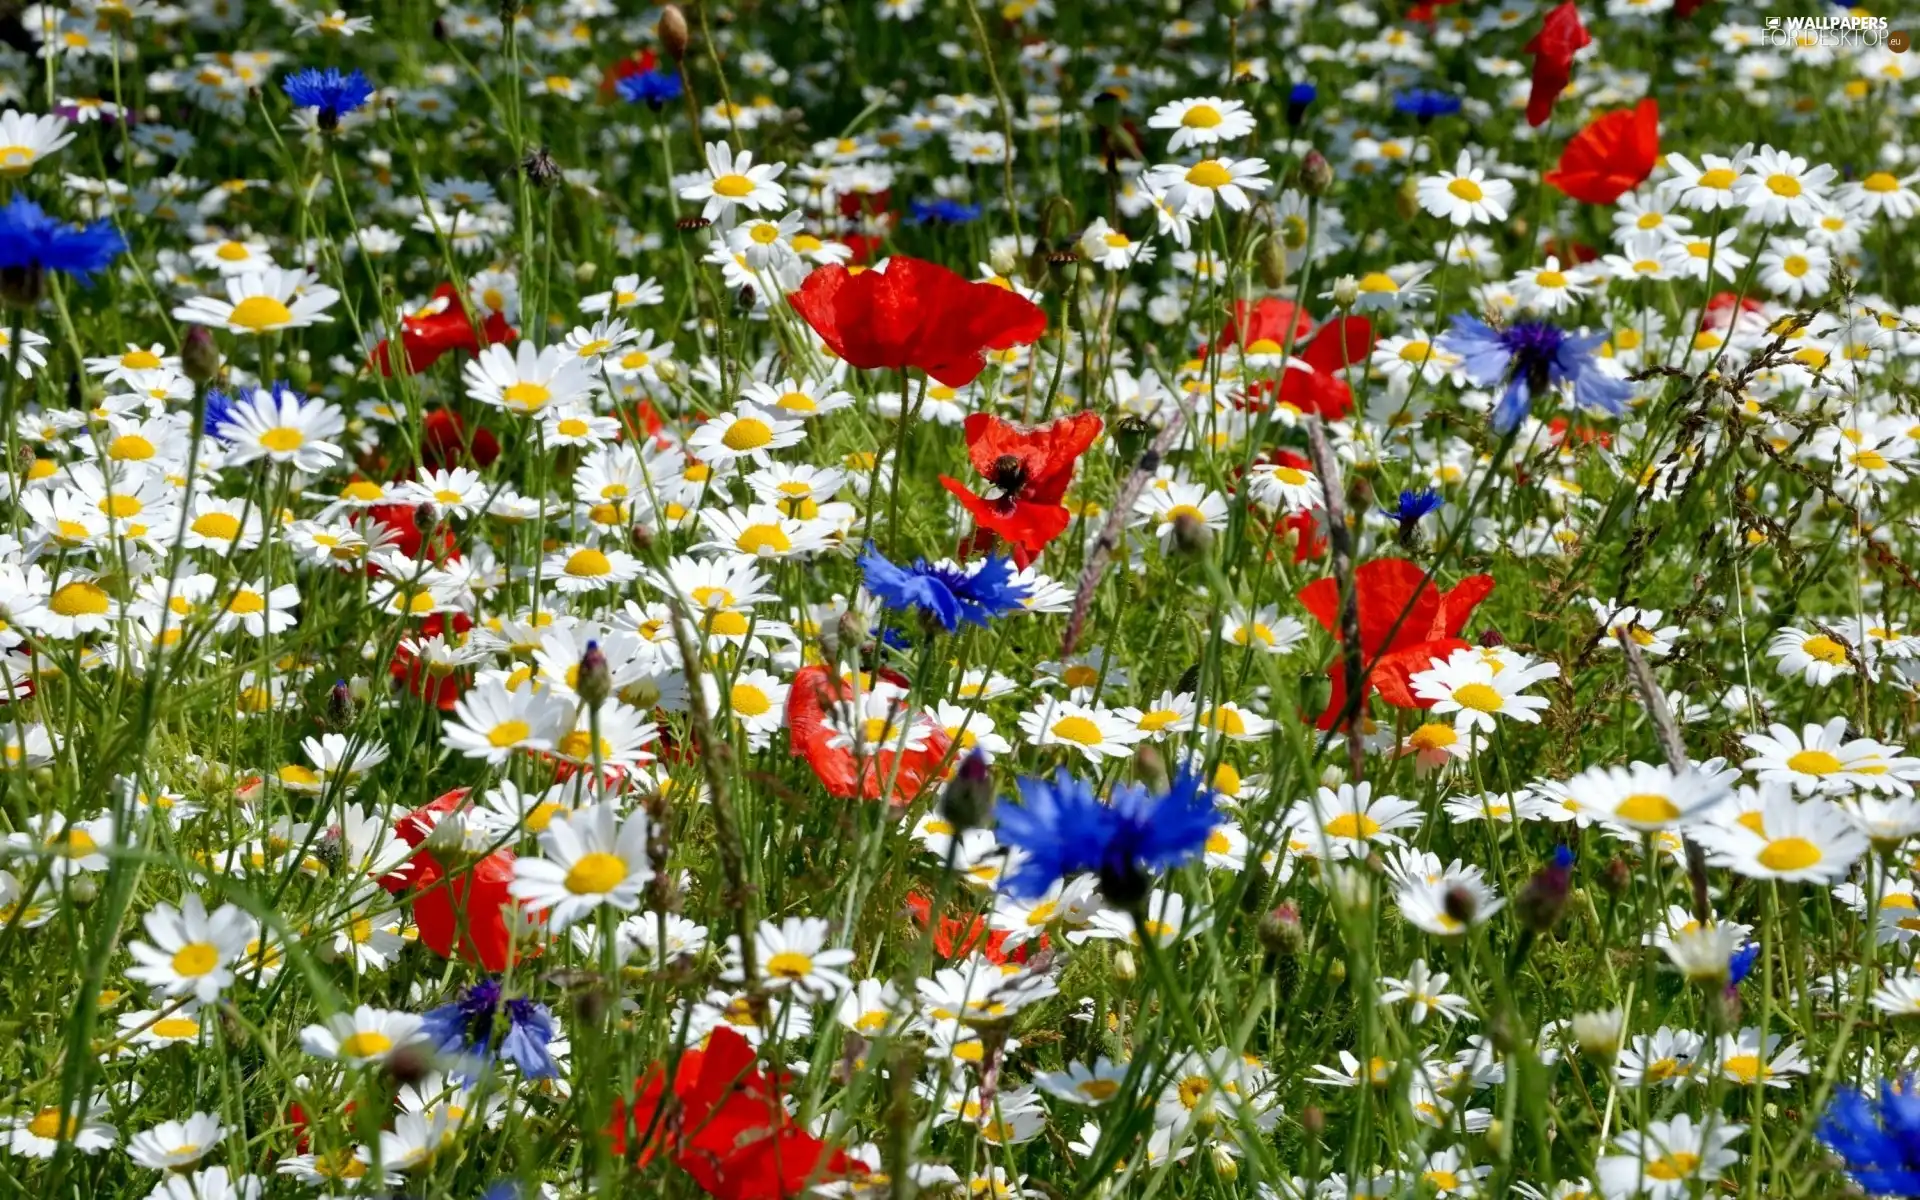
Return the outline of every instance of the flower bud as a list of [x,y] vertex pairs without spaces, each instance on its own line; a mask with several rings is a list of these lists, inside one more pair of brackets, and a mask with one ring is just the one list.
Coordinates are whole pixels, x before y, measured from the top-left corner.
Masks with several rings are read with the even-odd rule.
[[1133,755],[1135,775],[1150,791],[1159,794],[1168,792],[1171,781],[1165,760],[1161,753],[1151,744],[1141,744]]
[[1323,1109],[1316,1105],[1309,1105],[1302,1109],[1300,1116],[1300,1123],[1303,1131],[1310,1137],[1318,1137],[1324,1134],[1326,1126],[1326,1117]]
[[205,384],[218,377],[222,364],[222,357],[208,328],[204,326],[194,326],[187,334],[182,345],[181,354],[183,373],[196,384]]
[[1226,1147],[1222,1141],[1214,1140],[1210,1147],[1210,1155],[1213,1169],[1221,1179],[1231,1182],[1237,1179],[1239,1174],[1238,1160]]
[[1210,551],[1213,541],[1213,532],[1204,520],[1189,512],[1182,512],[1174,518],[1172,534],[1172,548],[1176,553],[1189,558],[1202,558]]
[[1002,277],[1011,277],[1018,268],[1018,261],[1013,252],[1003,247],[993,249],[989,256],[989,265],[995,274]]
[[1395,209],[1401,220],[1410,222],[1418,216],[1421,210],[1417,191],[1418,181],[1410,174],[1395,192]]
[[1276,290],[1284,287],[1287,279],[1287,268],[1285,248],[1276,232],[1260,242],[1257,261],[1257,266],[1261,282],[1265,287]]
[[1470,926],[1474,923],[1479,911],[1478,897],[1471,889],[1457,885],[1449,888],[1443,896],[1443,907],[1446,915],[1453,921],[1462,926]]
[[991,818],[994,802],[991,773],[985,754],[977,746],[963,758],[942,792],[939,805],[940,815],[959,832],[985,826]]
[[1584,1054],[1609,1063],[1618,1055],[1624,1032],[1625,1015],[1623,1009],[1614,1007],[1575,1014],[1571,1021],[1571,1031],[1576,1044]]
[[342,679],[337,681],[329,693],[325,722],[328,728],[336,732],[342,731],[352,724],[356,709],[354,699],[346,681]]
[[589,283],[597,276],[598,264],[591,260],[584,260],[575,265],[573,273],[576,281],[582,283]]
[[1558,921],[1565,907],[1570,890],[1571,867],[1574,859],[1571,850],[1564,846],[1556,847],[1553,860],[1539,871],[1522,887],[1514,902],[1515,913],[1523,928],[1537,934],[1549,931]]
[[690,40],[689,28],[684,12],[677,4],[668,4],[662,10],[656,29],[656,34],[666,54],[677,63],[684,62]]
[[580,661],[577,675],[576,692],[590,709],[596,709],[604,703],[613,690],[609,664],[597,641],[589,641]]
[[396,1082],[404,1086],[420,1082],[431,1072],[433,1065],[432,1050],[424,1044],[417,1043],[401,1047],[390,1054],[385,1063],[386,1072]]
[[1310,197],[1324,196],[1334,183],[1334,173],[1330,163],[1317,149],[1308,149],[1299,168],[1299,180],[1303,192]]
[[1351,308],[1357,300],[1359,293],[1358,279],[1351,275],[1343,275],[1336,280],[1331,291],[1331,296],[1335,306],[1344,309]]
[[1259,924],[1257,933],[1262,945],[1273,954],[1288,956],[1298,955],[1304,947],[1305,934],[1298,908],[1293,902],[1288,901],[1264,915]]
[[1122,946],[1116,952],[1112,961],[1112,968],[1115,979],[1123,983],[1130,983],[1138,978],[1138,970],[1136,961],[1130,949]]

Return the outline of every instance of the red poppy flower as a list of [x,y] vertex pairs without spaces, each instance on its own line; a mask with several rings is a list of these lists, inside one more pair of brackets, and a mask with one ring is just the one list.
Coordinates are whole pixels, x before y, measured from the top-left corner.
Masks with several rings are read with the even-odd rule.
[[[500,312],[488,312],[478,334],[456,288],[450,284],[441,284],[435,291],[426,311],[421,315],[403,317],[401,336],[409,371],[415,373],[423,371],[450,350],[460,349],[474,355],[487,344],[513,342],[518,334]],[[385,375],[393,374],[388,339],[382,339],[369,356],[369,363]]]
[[[984,917],[976,916],[967,921],[942,915],[932,940],[934,949],[945,959],[956,960],[978,953],[995,965],[1026,962],[1032,949],[1046,950],[1050,944],[1044,932],[1036,941],[1023,942],[1010,952],[1005,947],[1007,931],[988,929]],[[925,930],[930,915],[931,901],[926,895],[916,892],[907,896],[905,906],[915,925]]]
[[939,482],[966,507],[978,526],[1010,544],[1015,561],[1023,568],[1071,523],[1071,512],[1061,503],[1078,461],[1099,434],[1104,424],[1097,414],[1081,412],[1040,427],[1023,427],[988,413],[969,414],[964,425],[970,462],[978,473],[990,481],[1000,495],[991,499],[975,494],[962,483],[942,474]]
[[484,427],[475,427],[470,431],[462,418],[451,410],[442,408],[427,414],[423,421],[422,461],[431,469],[448,469],[455,466],[468,465],[484,468],[496,460],[500,452],[500,445],[495,435]]
[[1253,354],[1279,354],[1288,346],[1289,324],[1292,331],[1292,343],[1297,346],[1305,342],[1313,328],[1312,317],[1303,309],[1297,309],[1291,301],[1270,295],[1250,304],[1245,300],[1235,301],[1232,314],[1222,331],[1220,342],[1225,345],[1236,345]]
[[378,881],[392,894],[413,891],[413,913],[421,942],[443,957],[459,956],[493,973],[506,969],[516,957],[508,917],[518,903],[509,893],[515,856],[511,850],[499,849],[449,879],[446,864],[422,846],[439,819],[466,803],[470,790],[458,787],[400,819],[394,833],[416,851],[404,866]]
[[[1434,702],[1414,696],[1409,676],[1428,668],[1431,659],[1444,659],[1455,650],[1468,647],[1458,636],[1473,610],[1493,589],[1495,581],[1490,575],[1469,576],[1444,593],[1425,580],[1423,570],[1413,562],[1395,557],[1365,562],[1354,571],[1363,667],[1378,658],[1370,673],[1362,679],[1360,704],[1376,689],[1387,703],[1401,708],[1428,708]],[[1302,604],[1336,640],[1341,637],[1339,584],[1331,577],[1307,585],[1297,595]],[[1328,706],[1315,724],[1322,730],[1332,729],[1347,703],[1343,662],[1339,657],[1328,669],[1333,687]]]
[[1554,171],[1548,172],[1543,178],[1572,198],[1590,204],[1610,205],[1648,178],[1659,156],[1659,115],[1656,100],[1647,97],[1633,110],[1617,110],[1598,116],[1568,142]]
[[[384,504],[369,507],[364,518],[385,527],[386,544],[410,559],[428,558],[437,563],[460,558],[453,531],[442,524],[439,537],[429,546],[427,539],[428,528],[421,527],[418,507],[408,504]],[[369,537],[382,531],[369,531]]]
[[1526,115],[1530,125],[1537,127],[1548,121],[1557,100],[1570,81],[1574,54],[1592,41],[1581,22],[1575,0],[1565,0],[1545,16],[1541,30],[1523,48],[1525,52],[1534,56],[1531,90]]
[[[1371,324],[1365,317],[1349,316],[1322,327],[1307,343],[1297,346],[1294,356],[1272,377],[1253,381],[1246,389],[1249,399],[1263,403],[1274,400],[1304,413],[1315,413],[1330,421],[1343,418],[1352,408],[1352,394],[1345,375],[1350,364],[1365,364],[1375,341]],[[1283,344],[1264,337],[1246,345],[1248,353],[1279,354]]]
[[828,793],[838,798],[878,799],[891,779],[890,800],[902,806],[914,800],[934,775],[952,744],[945,731],[923,716],[927,734],[924,749],[902,753],[891,749],[871,751],[857,761],[851,747],[831,745],[832,735],[825,719],[829,706],[853,699],[854,690],[827,666],[817,665],[799,669],[791,683],[785,716],[794,755],[804,758]]
[[757,1071],[755,1052],[741,1035],[724,1024],[713,1031],[704,1047],[688,1048],[673,1064],[670,1078],[663,1063],[655,1063],[639,1081],[631,1103],[616,1097],[607,1134],[614,1151],[644,1165],[663,1152],[715,1200],[787,1200],[822,1182],[868,1173],[868,1166],[796,1125],[780,1102],[776,1082]]
[[985,353],[1033,342],[1047,327],[1041,308],[1002,287],[972,281],[933,263],[896,254],[882,268],[856,273],[836,264],[815,269],[788,300],[837,355],[858,369],[919,369],[946,386],[960,387],[972,382],[985,367]]

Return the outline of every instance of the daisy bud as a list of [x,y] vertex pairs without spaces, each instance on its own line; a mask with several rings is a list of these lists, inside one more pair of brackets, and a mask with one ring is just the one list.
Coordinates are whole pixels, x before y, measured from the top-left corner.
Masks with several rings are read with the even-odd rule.
[[996,248],[990,252],[988,263],[995,274],[1004,277],[1011,276],[1017,269],[1017,261],[1013,252],[1004,248]]
[[1137,963],[1130,949],[1122,947],[1116,951],[1112,963],[1113,974],[1116,980],[1122,983],[1130,983],[1137,979],[1138,975]]
[[1213,1169],[1222,1179],[1230,1182],[1237,1179],[1239,1173],[1238,1162],[1234,1155],[1226,1149],[1223,1143],[1214,1140],[1210,1148],[1210,1153]]
[[1331,296],[1336,307],[1344,309],[1352,307],[1358,298],[1359,288],[1357,279],[1351,275],[1343,275],[1336,280],[1331,291]]
[[1334,763],[1328,763],[1322,768],[1319,778],[1319,786],[1336,790],[1347,781],[1346,770],[1339,765]]
[[589,641],[580,661],[576,689],[582,700],[592,709],[598,709],[612,693],[612,683],[610,669],[606,656],[596,641]]
[[576,264],[573,273],[577,282],[583,283],[589,283],[596,277],[598,270],[598,264],[590,260],[586,260]]
[[1575,1014],[1571,1021],[1571,1031],[1576,1044],[1584,1054],[1609,1063],[1617,1056],[1623,1038],[1625,1017],[1624,1010],[1618,1007]]
[[663,49],[676,63],[683,62],[691,39],[685,14],[677,4],[668,4],[663,9],[656,28],[656,33]]
[[66,884],[70,896],[76,904],[90,904],[98,897],[98,886],[92,875],[81,874],[71,877]]
[[1334,182],[1334,172],[1328,160],[1316,149],[1309,149],[1302,161],[1299,172],[1299,178],[1302,190],[1310,197],[1325,195]]
[[1409,174],[1395,194],[1395,205],[1396,211],[1403,221],[1412,221],[1422,210],[1418,196],[1418,180]]
[[672,360],[663,360],[654,364],[655,372],[662,382],[670,384],[678,380],[679,368]]
[[1287,277],[1285,248],[1276,232],[1266,238],[1260,243],[1257,266],[1262,284],[1269,289],[1280,289],[1285,285]]

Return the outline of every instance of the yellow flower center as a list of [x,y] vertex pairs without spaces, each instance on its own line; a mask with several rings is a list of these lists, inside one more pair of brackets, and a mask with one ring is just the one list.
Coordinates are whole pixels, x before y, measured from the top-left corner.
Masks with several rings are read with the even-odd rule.
[[1448,183],[1447,190],[1451,195],[1468,203],[1477,203],[1483,200],[1484,192],[1479,183],[1467,178],[1455,178]]
[[551,391],[542,384],[528,381],[521,381],[508,386],[503,392],[503,399],[509,408],[526,413],[536,411],[547,403],[552,397]]
[[754,189],[753,181],[741,174],[734,173],[721,176],[714,181],[712,187],[713,193],[736,200],[750,195]]
[[155,1022],[149,1031],[156,1036],[171,1039],[180,1039],[197,1037],[200,1027],[198,1021],[180,1017],[168,1017]]
[[383,1033],[376,1031],[357,1031],[340,1042],[339,1052],[342,1057],[357,1058],[370,1058],[386,1052],[394,1047],[392,1040]]
[[1804,838],[1793,836],[1770,840],[1757,856],[1758,861],[1770,870],[1778,872],[1787,872],[1803,870],[1819,863],[1823,857],[1821,850],[1816,844]]
[[1338,814],[1323,825],[1323,832],[1330,837],[1360,840],[1370,838],[1381,831],[1381,827],[1378,821],[1363,813],[1350,812]]
[[249,297],[235,305],[229,317],[229,323],[255,333],[263,333],[286,326],[293,321],[293,313],[286,304],[271,296],[258,295]]
[[773,439],[773,431],[765,422],[747,416],[733,422],[722,437],[722,444],[735,452],[744,453],[759,449],[769,444]]
[[491,745],[497,748],[504,748],[516,745],[530,735],[531,727],[526,721],[511,719],[495,726],[488,734],[488,739]]
[[1680,810],[1668,796],[1655,793],[1635,793],[1624,799],[1615,810],[1616,815],[1626,820],[1648,824],[1655,824],[1673,820],[1681,815]]
[[810,956],[796,951],[783,951],[773,955],[767,960],[766,969],[773,976],[790,980],[797,980],[805,977],[812,972],[813,963]]
[[1099,744],[1104,740],[1098,725],[1089,718],[1078,716],[1068,716],[1054,723],[1051,730],[1054,736],[1063,740],[1090,746]]
[[1777,173],[1768,177],[1766,185],[1773,193],[1784,198],[1798,198],[1802,193],[1802,185],[1798,179],[1785,173]]
[[44,1108],[37,1113],[27,1125],[28,1131],[39,1138],[62,1141],[69,1140],[78,1132],[79,1122],[77,1117],[63,1117],[59,1110],[54,1108]]
[[1181,124],[1185,127],[1195,129],[1210,129],[1219,126],[1223,119],[1222,114],[1213,106],[1205,104],[1196,104],[1188,110],[1181,120]]
[[220,959],[219,951],[214,945],[204,942],[193,942],[185,945],[172,956],[172,966],[176,973],[184,977],[197,978],[209,974],[218,966]]
[[1838,641],[1823,634],[1806,639],[1802,644],[1802,650],[1811,657],[1832,665],[1843,665],[1846,661],[1846,648]]
[[1187,171],[1185,176],[1186,182],[1193,186],[1211,189],[1217,189],[1232,183],[1232,177],[1229,171],[1215,159],[1206,159],[1196,164]]
[[1701,174],[1698,180],[1698,186],[1716,190],[1725,190],[1731,188],[1737,177],[1733,170],[1726,168],[1714,168]]
[[1452,699],[1463,707],[1486,713],[1500,712],[1504,707],[1504,697],[1491,685],[1475,682],[1455,688],[1452,693]]
[[761,523],[748,526],[736,538],[736,547],[744,553],[757,555],[765,551],[785,553],[791,550],[792,544],[785,532],[777,525]]
[[612,565],[607,555],[593,548],[583,548],[574,552],[568,559],[565,565],[566,574],[578,577],[602,577],[611,573]]
[[104,590],[89,582],[75,581],[62,586],[50,597],[49,606],[57,615],[69,617],[102,615],[108,611],[111,599]]
[[565,878],[565,886],[571,893],[600,895],[612,892],[629,874],[627,863],[617,855],[598,851],[585,854],[570,868]]
[[244,588],[236,591],[228,602],[227,611],[234,614],[249,615],[264,612],[267,606],[265,598],[258,592]]

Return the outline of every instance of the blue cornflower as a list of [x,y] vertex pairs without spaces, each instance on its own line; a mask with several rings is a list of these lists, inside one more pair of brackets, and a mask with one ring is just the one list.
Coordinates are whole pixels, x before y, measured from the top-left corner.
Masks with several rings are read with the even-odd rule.
[[1403,530],[1442,507],[1445,501],[1437,490],[1422,488],[1418,489],[1405,489],[1400,492],[1397,505],[1383,509],[1385,514],[1399,523]]
[[1463,374],[1476,386],[1489,388],[1505,386],[1493,412],[1493,429],[1500,434],[1511,432],[1528,412],[1535,397],[1557,385],[1569,385],[1576,403],[1615,414],[1622,413],[1633,388],[1625,381],[1611,377],[1601,369],[1593,352],[1607,339],[1605,332],[1574,336],[1547,322],[1523,321],[1498,329],[1463,313],[1452,318],[1451,329],[1435,342],[1440,350],[1461,357]]
[[909,220],[911,224],[965,224],[977,219],[981,214],[981,206],[970,205],[948,198],[937,198],[930,201],[912,201],[910,205],[911,213]]
[[1761,944],[1756,941],[1746,944],[1732,954],[1729,961],[1727,989],[1736,988],[1748,975],[1761,950]]
[[1438,116],[1449,116],[1458,113],[1462,106],[1461,98],[1456,95],[1435,89],[1416,88],[1395,94],[1394,105],[1398,111],[1415,117],[1423,125]]
[[225,440],[220,431],[233,423],[233,398],[226,392],[217,388],[209,388],[204,395],[205,406],[202,430],[205,434],[218,440]]
[[311,108],[317,110],[320,129],[329,130],[337,127],[340,116],[359,108],[372,96],[375,87],[359,68],[348,72],[330,68],[305,68],[291,73],[282,80],[282,89],[297,108]]
[[66,274],[85,285],[127,247],[126,243],[108,219],[85,225],[72,225],[45,212],[37,203],[19,195],[0,209],[0,274],[10,294],[18,294],[23,301],[37,301],[39,285],[48,271]]
[[962,621],[985,627],[992,617],[1020,609],[1029,592],[1028,586],[1015,582],[1010,558],[990,556],[970,571],[959,567],[931,565],[921,558],[905,569],[884,558],[870,542],[860,559],[866,587],[885,607],[894,609],[917,608],[932,616],[946,631],[954,632]]
[[657,110],[666,104],[678,100],[682,94],[681,80],[677,74],[655,69],[627,76],[619,80],[615,86],[617,93],[628,103],[645,103]]
[[1822,1118],[1819,1129],[1821,1139],[1844,1160],[1849,1176],[1866,1192],[1873,1195],[1902,1196],[1920,1195],[1920,1098],[1910,1077],[1883,1080],[1872,1097],[1857,1088],[1841,1087]]
[[455,1054],[485,1061],[500,1060],[513,1064],[527,1078],[540,1079],[557,1076],[557,1067],[548,1048],[554,1032],[551,1012],[544,1006],[523,997],[505,999],[498,980],[484,979],[470,987],[462,998],[425,1013],[422,1028],[441,1053]]
[[1292,84],[1288,94],[1286,113],[1286,118],[1289,125],[1297,125],[1303,117],[1306,111],[1317,100],[1317,86],[1308,80]]
[[1166,793],[1155,794],[1139,783],[1115,787],[1107,804],[1097,798],[1091,785],[1062,770],[1051,781],[1031,777],[1020,780],[1021,805],[1005,804],[998,808],[998,836],[1004,844],[1022,849],[1027,857],[1006,881],[1011,892],[1026,899],[1043,895],[1059,878],[1085,871],[1097,872],[1106,899],[1122,906],[1146,896],[1153,872],[1170,869],[1203,852],[1210,834],[1219,819],[1211,794],[1198,775],[1182,769]]

